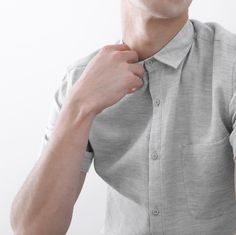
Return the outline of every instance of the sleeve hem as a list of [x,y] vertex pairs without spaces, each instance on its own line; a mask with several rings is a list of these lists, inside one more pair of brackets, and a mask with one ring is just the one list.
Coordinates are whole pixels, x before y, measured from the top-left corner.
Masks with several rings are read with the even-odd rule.
[[80,171],[85,172],[87,173],[89,170],[92,163],[93,157],[94,157],[94,153],[92,152],[90,152],[86,151],[84,156],[82,160],[81,166],[80,167]]

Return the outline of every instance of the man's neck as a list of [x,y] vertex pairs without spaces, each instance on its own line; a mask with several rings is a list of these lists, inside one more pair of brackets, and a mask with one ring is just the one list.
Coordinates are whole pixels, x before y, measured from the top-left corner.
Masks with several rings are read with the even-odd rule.
[[143,60],[149,57],[157,52],[169,42],[178,32],[184,25],[188,19],[188,11],[179,16],[175,18],[167,19],[155,18],[147,13],[138,9],[134,7],[127,1],[121,1],[122,29],[122,39],[124,43],[128,45],[129,48],[137,52],[139,57],[139,61]]

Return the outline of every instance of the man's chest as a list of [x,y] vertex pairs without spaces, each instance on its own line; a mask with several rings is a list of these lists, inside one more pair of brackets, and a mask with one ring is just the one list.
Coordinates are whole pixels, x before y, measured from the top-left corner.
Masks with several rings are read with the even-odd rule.
[[[228,106],[231,97],[228,73],[219,71],[210,62],[198,66],[181,68],[177,70],[165,70],[164,65],[157,70],[146,73],[144,77],[144,86],[139,90],[126,96],[114,105],[106,109],[95,118],[91,129],[89,138],[94,151],[94,167],[98,174],[111,186],[121,194],[141,204],[158,201],[158,195],[160,191],[166,200],[170,200],[171,195],[175,195],[174,204],[169,201],[168,207],[176,208],[181,207],[186,196],[188,200],[188,207],[196,218],[212,218],[221,214],[223,210],[227,211],[235,208],[233,174],[233,158],[232,147],[229,142],[229,134],[232,128],[230,122]],[[210,206],[212,210],[205,210]],[[179,199],[180,204],[176,203]],[[225,198],[223,201],[223,193]]]
[[209,64],[194,67],[181,65],[178,70],[169,70],[164,66],[160,66],[158,69],[146,72],[144,76],[144,84],[142,88],[122,98],[119,102],[112,106],[107,108],[94,119],[90,134],[90,141],[95,152],[98,160],[104,158],[109,154],[109,159],[105,162],[117,162],[119,158],[123,158],[127,154],[135,155],[143,149],[150,150],[154,148],[160,151],[163,146],[171,146],[186,143],[190,144],[209,143],[213,143],[222,139],[230,133],[232,127],[230,121],[228,106],[231,97],[231,93],[228,79],[226,74],[213,69],[213,64]]

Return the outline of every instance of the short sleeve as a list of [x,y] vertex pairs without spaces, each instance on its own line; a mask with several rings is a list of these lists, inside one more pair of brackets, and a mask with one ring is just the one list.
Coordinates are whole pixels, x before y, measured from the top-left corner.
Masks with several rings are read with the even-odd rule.
[[233,159],[236,163],[236,72],[235,63],[234,63],[232,75],[232,94],[231,99],[229,105],[229,112],[231,120],[232,126],[232,132],[230,133],[229,140],[233,150]]
[[[58,85],[54,92],[50,105],[49,113],[47,123],[44,132],[40,147],[39,156],[40,156],[43,150],[46,146],[52,134],[58,117],[65,98],[71,86],[71,73],[67,68],[67,70],[62,79],[60,80]],[[80,168],[80,171],[84,172],[88,172],[92,162],[94,155],[94,153],[89,139],[88,142],[86,149],[85,154],[83,157],[82,164]]]

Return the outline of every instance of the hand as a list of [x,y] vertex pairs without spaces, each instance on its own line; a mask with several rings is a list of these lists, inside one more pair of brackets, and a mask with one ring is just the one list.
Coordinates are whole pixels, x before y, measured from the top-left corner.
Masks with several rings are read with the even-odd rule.
[[144,74],[144,69],[142,65],[138,63],[138,56],[136,52],[129,49],[127,45],[123,44],[106,45],[92,58],[79,78],[74,85],[71,90],[70,98],[75,106],[78,100],[81,106],[86,105],[87,109],[91,110],[95,115],[101,112],[106,108],[114,104],[127,94],[131,93],[135,90],[143,86],[143,82],[142,78]]

